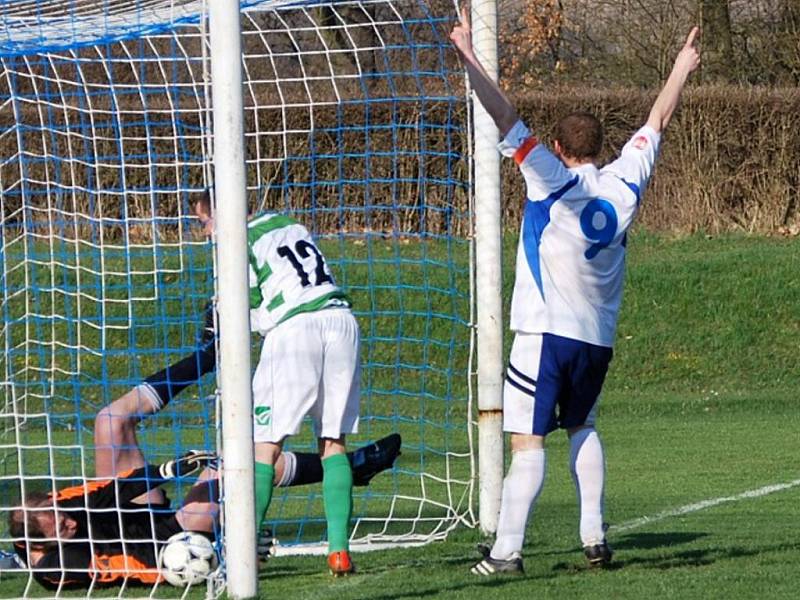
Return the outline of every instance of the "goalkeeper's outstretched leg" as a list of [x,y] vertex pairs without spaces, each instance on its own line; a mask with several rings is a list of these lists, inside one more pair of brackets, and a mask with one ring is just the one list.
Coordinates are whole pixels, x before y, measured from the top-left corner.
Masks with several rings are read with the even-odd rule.
[[[210,301],[205,308],[203,326],[198,336],[198,348],[191,354],[146,378],[141,383],[113,402],[99,411],[95,420],[94,438],[96,451],[95,465],[97,477],[112,477],[121,472],[141,467],[146,464],[136,438],[136,426],[142,418],[158,412],[178,394],[189,386],[197,382],[206,374],[213,371],[216,366],[216,347],[213,306]],[[156,489],[151,495],[154,501],[163,501],[164,493]]]
[[[95,419],[94,435],[95,449],[95,476],[100,477],[112,478],[123,472],[144,467],[147,463],[138,443],[136,432],[137,423],[145,416],[155,413],[161,408],[153,399],[158,397],[146,385],[139,385],[99,411]],[[145,494],[143,502],[160,504],[165,502],[166,496],[160,488],[155,488]]]
[[[143,418],[158,412],[184,390],[215,369],[216,365],[213,307],[210,303],[206,305],[203,327],[199,335],[199,345],[195,351],[165,368],[147,377],[138,385],[100,411],[95,419],[96,475],[112,477],[122,471],[144,465],[145,461],[136,438],[136,427]],[[354,486],[367,486],[376,475],[391,468],[401,452],[402,438],[397,432],[345,454],[352,468]],[[318,483],[323,480],[323,468],[319,453],[283,451],[275,463],[274,483],[275,487],[290,487]]]
[[[152,584],[159,579],[157,557],[161,543],[180,530],[203,532],[215,538],[219,512],[216,464],[218,460],[212,453],[196,451],[161,465],[149,465],[138,444],[136,429],[142,419],[159,411],[179,393],[214,368],[213,337],[192,354],[150,377],[99,411],[95,420],[95,481],[50,493],[28,494],[20,508],[10,512],[9,527],[15,551],[22,561],[34,570],[34,578],[49,589],[87,587],[101,580],[104,584],[129,583]],[[367,485],[376,475],[392,466],[400,452],[401,440],[399,434],[392,434],[345,455],[351,467],[354,485]],[[302,485],[324,481],[324,468],[319,454],[283,452],[276,459],[274,485],[279,487]],[[160,487],[165,481],[186,475],[205,467],[177,510],[171,509],[167,497]],[[135,540],[113,545],[104,541],[105,555],[119,557],[120,562],[106,565],[85,552],[89,519],[93,530],[108,539]],[[130,565],[122,569],[115,567],[116,563]]]

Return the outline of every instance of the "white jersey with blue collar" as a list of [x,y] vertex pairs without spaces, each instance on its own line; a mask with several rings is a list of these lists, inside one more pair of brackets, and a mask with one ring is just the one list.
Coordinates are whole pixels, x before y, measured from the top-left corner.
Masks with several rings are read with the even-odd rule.
[[527,195],[517,255],[516,276],[511,309],[511,329],[518,332],[533,333],[549,333],[602,346],[613,347],[617,317],[622,298],[626,245],[626,233],[638,210],[642,193],[650,176],[657,155],[660,135],[648,126],[641,128],[625,146],[619,158],[601,169],[590,164],[570,169],[533,137],[523,123],[519,120],[499,144],[501,154],[515,159],[525,179]]

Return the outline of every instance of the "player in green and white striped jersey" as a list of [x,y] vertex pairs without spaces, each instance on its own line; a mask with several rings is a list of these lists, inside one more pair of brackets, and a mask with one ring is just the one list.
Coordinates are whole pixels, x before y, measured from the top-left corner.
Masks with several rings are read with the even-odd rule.
[[305,227],[290,217],[279,214],[265,214],[248,222],[248,234],[251,322],[251,328],[265,336],[272,329],[295,315],[331,308],[349,308],[349,304],[344,294],[336,285],[323,256]]
[[[248,238],[251,329],[264,335],[260,359],[253,378],[254,428],[256,467],[256,519],[260,524],[269,505],[273,487],[274,467],[286,437],[298,433],[304,416],[308,414],[313,420],[323,466],[323,496],[328,529],[329,550],[328,565],[335,576],[353,571],[349,553],[349,524],[352,507],[352,471],[345,454],[345,435],[358,432],[360,384],[359,329],[345,294],[337,287],[324,257],[306,228],[288,216],[268,212],[248,222]],[[196,202],[195,211],[208,234],[213,232],[210,198],[206,195]]]

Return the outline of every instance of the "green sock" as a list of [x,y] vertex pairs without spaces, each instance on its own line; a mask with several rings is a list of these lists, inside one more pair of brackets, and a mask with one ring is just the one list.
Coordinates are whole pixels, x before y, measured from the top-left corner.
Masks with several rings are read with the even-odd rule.
[[273,482],[275,470],[273,465],[269,465],[264,463],[256,462],[255,466],[256,518],[256,529],[260,532],[261,525],[270,504],[273,488]]
[[349,550],[349,529],[352,510],[352,471],[348,460],[345,454],[336,454],[322,460],[323,472],[323,498],[328,530],[329,552]]

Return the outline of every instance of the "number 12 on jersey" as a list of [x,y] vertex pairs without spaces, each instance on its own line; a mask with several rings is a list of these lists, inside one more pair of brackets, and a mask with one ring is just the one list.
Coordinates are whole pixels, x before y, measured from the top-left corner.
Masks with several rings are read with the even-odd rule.
[[312,285],[310,274],[306,272],[303,264],[298,257],[305,259],[313,255],[316,259],[316,263],[314,271],[314,280],[313,285],[318,286],[327,283],[333,284],[333,279],[330,274],[323,256],[317,247],[312,243],[306,240],[299,240],[294,245],[294,250],[288,245],[281,246],[277,248],[277,254],[289,261],[297,273],[303,287],[307,287]]

